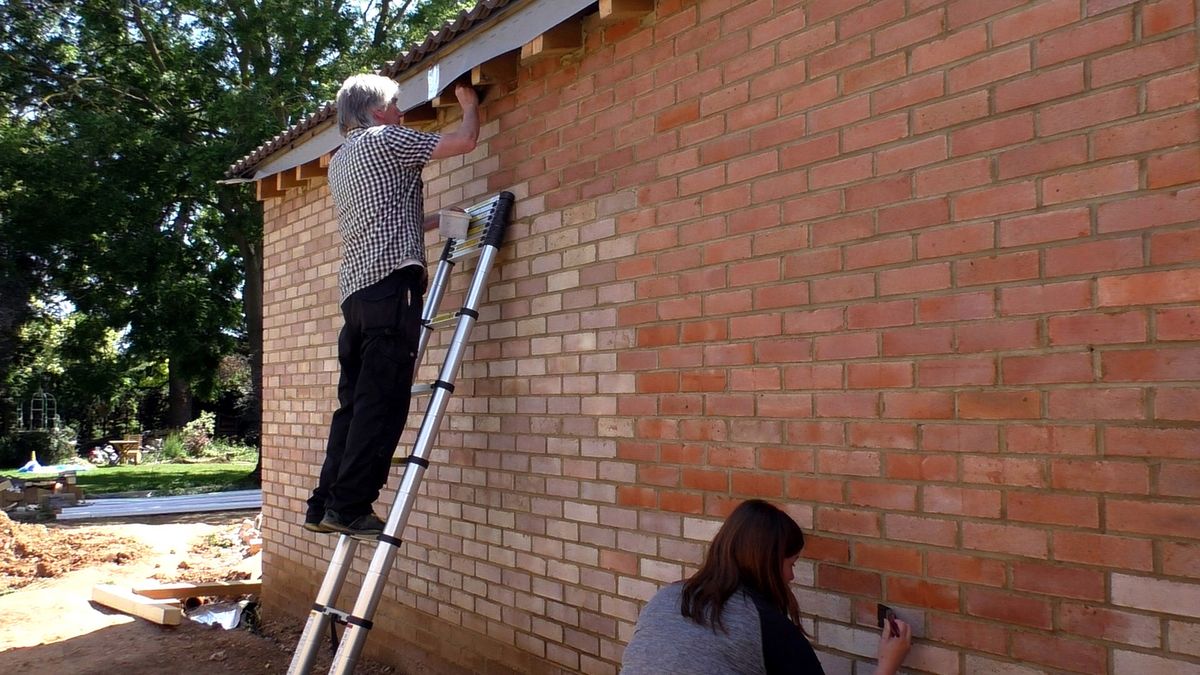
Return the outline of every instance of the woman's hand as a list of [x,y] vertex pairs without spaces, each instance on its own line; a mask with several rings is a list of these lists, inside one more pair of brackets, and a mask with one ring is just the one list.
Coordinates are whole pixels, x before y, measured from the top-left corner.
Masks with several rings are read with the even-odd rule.
[[912,635],[910,626],[902,620],[895,619],[894,624],[898,634],[892,635],[892,625],[885,620],[877,652],[878,663],[874,675],[892,675],[898,671],[901,664],[911,648]]

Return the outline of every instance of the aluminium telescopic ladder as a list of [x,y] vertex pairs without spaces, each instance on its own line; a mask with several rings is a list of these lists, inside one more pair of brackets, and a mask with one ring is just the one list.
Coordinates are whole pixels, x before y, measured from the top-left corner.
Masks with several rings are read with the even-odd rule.
[[[470,223],[467,236],[461,240],[448,239],[431,285],[423,314],[416,364],[421,364],[431,334],[436,328],[455,322],[456,328],[437,379],[429,385],[413,386],[413,395],[431,394],[410,455],[392,462],[404,466],[403,477],[352,611],[347,613],[334,607],[353,560],[358,541],[349,535],[339,535],[327,571],[301,636],[288,671],[289,675],[306,675],[311,672],[326,627],[336,639],[335,622],[346,626],[329,671],[330,675],[346,675],[352,672],[362,650],[376,610],[422,480],[472,330],[487,280],[511,217],[514,196],[508,192],[501,193],[468,209]],[[437,314],[456,260],[479,256],[462,308],[453,313]]]

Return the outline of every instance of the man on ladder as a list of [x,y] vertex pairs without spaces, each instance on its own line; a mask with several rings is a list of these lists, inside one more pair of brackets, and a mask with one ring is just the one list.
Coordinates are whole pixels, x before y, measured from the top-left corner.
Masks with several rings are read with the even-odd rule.
[[339,128],[346,141],[330,162],[328,177],[345,253],[339,275],[343,324],[338,341],[338,357],[341,370],[338,388],[339,406],[332,418],[325,459],[304,520],[305,530],[338,533],[371,540],[383,532],[386,524],[371,510],[389,473],[391,459],[406,422],[420,334],[426,278],[423,232],[439,225],[437,217],[424,218],[422,169],[429,160],[464,154],[475,148],[479,131],[478,97],[470,86],[459,84],[454,91],[464,115],[456,131],[444,134],[423,133],[402,126],[403,112],[396,106],[397,82],[379,75],[358,75],[347,78],[336,98]]

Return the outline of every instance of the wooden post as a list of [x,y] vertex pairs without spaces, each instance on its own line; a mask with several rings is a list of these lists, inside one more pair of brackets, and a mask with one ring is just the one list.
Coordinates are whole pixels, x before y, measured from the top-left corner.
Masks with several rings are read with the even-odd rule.
[[256,181],[256,198],[260,201],[284,196],[285,190],[279,188],[274,175]]

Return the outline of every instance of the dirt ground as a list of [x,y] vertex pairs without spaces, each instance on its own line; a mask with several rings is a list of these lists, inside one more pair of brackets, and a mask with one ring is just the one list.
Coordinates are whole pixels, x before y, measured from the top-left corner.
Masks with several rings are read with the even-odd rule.
[[[0,673],[40,674],[51,673],[146,675],[193,669],[202,675],[233,675],[286,673],[301,627],[300,623],[263,623],[255,633],[243,626],[229,631],[184,619],[180,626],[164,627],[120,613],[90,601],[93,585],[112,584],[128,588],[156,581],[165,583],[261,578],[261,553],[255,553],[245,539],[252,538],[255,512],[145,517],[138,522],[108,521],[101,524],[68,523],[43,525],[14,523],[0,512]],[[360,660],[355,672],[369,675],[396,672],[389,667]],[[328,671],[330,649],[324,643],[313,673]]]

